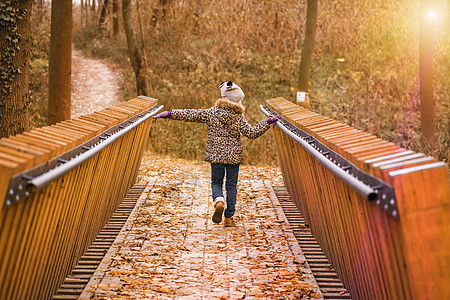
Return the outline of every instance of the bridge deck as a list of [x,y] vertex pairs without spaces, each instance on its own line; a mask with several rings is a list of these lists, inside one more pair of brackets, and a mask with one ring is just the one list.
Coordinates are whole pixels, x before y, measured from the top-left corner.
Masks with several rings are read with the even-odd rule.
[[192,162],[192,164],[174,167],[169,164],[157,171],[142,170],[151,176],[144,179],[148,183],[136,206],[121,232],[84,289],[80,299],[125,297],[148,298],[210,298],[239,299],[244,297],[265,298],[298,298],[302,295],[311,295],[318,291],[316,282],[285,218],[273,202],[273,191],[269,183],[258,180],[240,179],[236,218],[237,228],[228,228],[212,223],[211,216],[213,207],[210,199],[209,164]]

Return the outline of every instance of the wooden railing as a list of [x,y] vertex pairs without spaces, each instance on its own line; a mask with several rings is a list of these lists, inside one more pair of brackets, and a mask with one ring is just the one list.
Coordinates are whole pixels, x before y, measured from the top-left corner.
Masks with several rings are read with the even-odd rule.
[[[46,299],[51,297],[118,206],[135,180],[140,162],[149,134],[152,118],[146,118],[155,107],[157,100],[145,97],[139,97],[109,108],[84,116],[0,140],[0,199],[4,201],[0,216],[0,299]],[[48,184],[36,187],[33,181],[62,168],[67,170],[58,174],[54,180],[35,181]],[[91,156],[85,154],[106,142],[117,134],[121,135],[99,152]],[[83,157],[87,158],[74,166],[73,162]],[[67,169],[68,164],[72,164],[71,168]]]
[[[287,121],[311,137],[303,140],[318,149],[322,156],[329,158],[333,152],[341,158],[331,158],[339,162],[341,168],[346,169],[355,176],[359,173],[362,181],[374,182],[380,180],[382,184],[375,186],[367,183],[367,188],[379,193],[378,198],[371,201],[357,192],[290,136],[279,128],[284,128],[281,121],[274,132],[278,157],[286,187],[309,224],[313,233],[354,299],[450,299],[450,203],[448,169],[445,163],[437,161],[433,158],[409,151],[343,124],[305,109],[281,98],[267,100],[267,108],[280,115]],[[386,194],[380,192],[381,187],[392,191],[392,199],[386,198]],[[325,151],[325,146],[332,151]]]

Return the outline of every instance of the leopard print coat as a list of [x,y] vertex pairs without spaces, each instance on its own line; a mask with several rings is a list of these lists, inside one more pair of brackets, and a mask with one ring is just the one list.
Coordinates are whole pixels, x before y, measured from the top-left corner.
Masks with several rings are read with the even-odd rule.
[[208,123],[208,130],[207,141],[205,151],[205,160],[212,163],[230,164],[231,165],[241,164],[243,159],[243,153],[242,144],[240,138],[241,134],[249,138],[254,139],[260,136],[268,130],[270,126],[264,119],[255,126],[249,124],[243,115],[244,109],[240,104],[222,99],[218,99],[214,106],[208,109],[172,109],[170,119],[192,122]]

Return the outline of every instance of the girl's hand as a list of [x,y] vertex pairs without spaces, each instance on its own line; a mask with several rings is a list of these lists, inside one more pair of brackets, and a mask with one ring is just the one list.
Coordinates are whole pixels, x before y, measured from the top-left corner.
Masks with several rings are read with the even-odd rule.
[[275,124],[272,126],[275,127],[276,123],[277,121],[278,123],[278,116],[271,116],[273,117],[269,117],[266,121],[269,125],[271,124]]
[[165,111],[152,117],[152,119],[154,119],[155,123],[158,118],[169,118],[171,115],[171,111]]

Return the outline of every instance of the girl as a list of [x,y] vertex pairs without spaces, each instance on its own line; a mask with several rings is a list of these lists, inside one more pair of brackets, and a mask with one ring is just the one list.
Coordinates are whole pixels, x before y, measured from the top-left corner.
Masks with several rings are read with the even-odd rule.
[[250,125],[243,115],[244,109],[241,103],[245,95],[239,86],[230,81],[220,83],[221,98],[217,100],[214,106],[208,109],[175,109],[163,112],[153,117],[153,119],[162,118],[169,118],[182,121],[207,123],[208,127],[207,141],[205,152],[205,160],[211,163],[211,184],[215,210],[212,219],[213,223],[220,223],[222,220],[222,215],[224,211],[223,182],[226,173],[226,205],[224,227],[235,227],[232,217],[235,211],[239,166],[243,161],[241,135],[254,139],[260,136],[267,131],[271,124],[278,121],[277,117],[271,117],[260,122],[255,126]]

